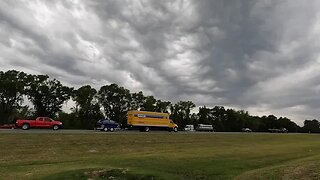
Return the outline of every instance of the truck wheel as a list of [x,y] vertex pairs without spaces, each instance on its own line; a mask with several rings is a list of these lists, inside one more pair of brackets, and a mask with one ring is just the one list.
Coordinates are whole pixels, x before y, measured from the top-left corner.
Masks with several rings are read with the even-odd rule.
[[149,130],[149,127],[145,127],[145,132],[149,132],[150,128]]
[[28,124],[23,124],[22,127],[23,130],[28,130],[30,127],[30,125]]
[[178,132],[178,131],[177,127],[174,127],[173,130],[174,132]]
[[114,128],[110,128],[110,132],[114,132]]
[[53,128],[53,130],[58,130],[59,128],[59,126],[58,125],[54,125]]

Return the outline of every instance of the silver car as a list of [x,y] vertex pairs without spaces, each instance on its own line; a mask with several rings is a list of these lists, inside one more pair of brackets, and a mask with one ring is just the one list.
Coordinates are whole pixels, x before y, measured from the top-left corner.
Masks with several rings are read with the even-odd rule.
[[198,124],[196,128],[196,131],[208,131],[213,132],[214,130],[213,131],[213,126],[212,125],[204,124]]

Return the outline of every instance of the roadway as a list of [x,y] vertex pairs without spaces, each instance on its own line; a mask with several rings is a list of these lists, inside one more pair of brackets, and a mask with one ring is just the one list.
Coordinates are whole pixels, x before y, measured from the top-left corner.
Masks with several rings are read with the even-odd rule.
[[[102,132],[98,130],[81,130],[77,129],[77,130],[64,129],[60,129],[56,131],[55,131],[51,129],[31,129],[27,130],[17,129],[0,129],[0,134],[93,134],[97,133],[102,134],[100,133],[113,134],[139,134],[143,133],[162,134],[284,134],[282,133],[254,132],[247,133],[243,132],[206,132],[186,131],[180,131],[176,133],[174,132],[161,131],[153,130],[155,131],[150,130],[150,132],[140,132],[137,130],[120,130],[112,132]],[[296,134],[294,133],[284,133],[287,134]]]
[[[102,134],[100,133],[115,134],[132,134],[151,133],[157,133],[162,134],[164,133],[169,134],[167,133],[175,134],[175,132],[160,131],[154,130],[155,131],[150,130],[150,132],[141,132],[137,130],[119,130],[112,132],[105,132],[97,130],[81,130],[77,129],[77,130],[64,129],[60,129],[55,131],[51,129],[31,129],[27,130],[17,129],[0,129],[0,134],[92,134],[97,133]],[[200,133],[215,133],[213,132],[195,132],[181,131],[177,133],[180,134]]]

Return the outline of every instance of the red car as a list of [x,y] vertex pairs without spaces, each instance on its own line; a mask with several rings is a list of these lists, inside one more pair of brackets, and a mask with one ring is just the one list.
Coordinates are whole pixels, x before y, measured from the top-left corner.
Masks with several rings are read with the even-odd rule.
[[62,122],[53,120],[53,119],[46,117],[39,117],[35,120],[17,120],[16,123],[16,127],[18,128],[22,128],[24,130],[28,130],[30,128],[50,128],[54,130],[58,130],[58,129],[62,128]]

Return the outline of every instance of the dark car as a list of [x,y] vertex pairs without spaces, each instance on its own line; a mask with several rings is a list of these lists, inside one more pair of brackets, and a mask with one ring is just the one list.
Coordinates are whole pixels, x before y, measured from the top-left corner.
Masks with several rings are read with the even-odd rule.
[[106,119],[102,119],[98,121],[97,124],[98,128],[95,129],[103,131],[108,131],[112,132],[116,130],[116,129],[120,129],[120,127],[118,123],[112,120]]
[[242,130],[240,131],[245,132],[251,132],[253,131],[249,128],[242,128]]

